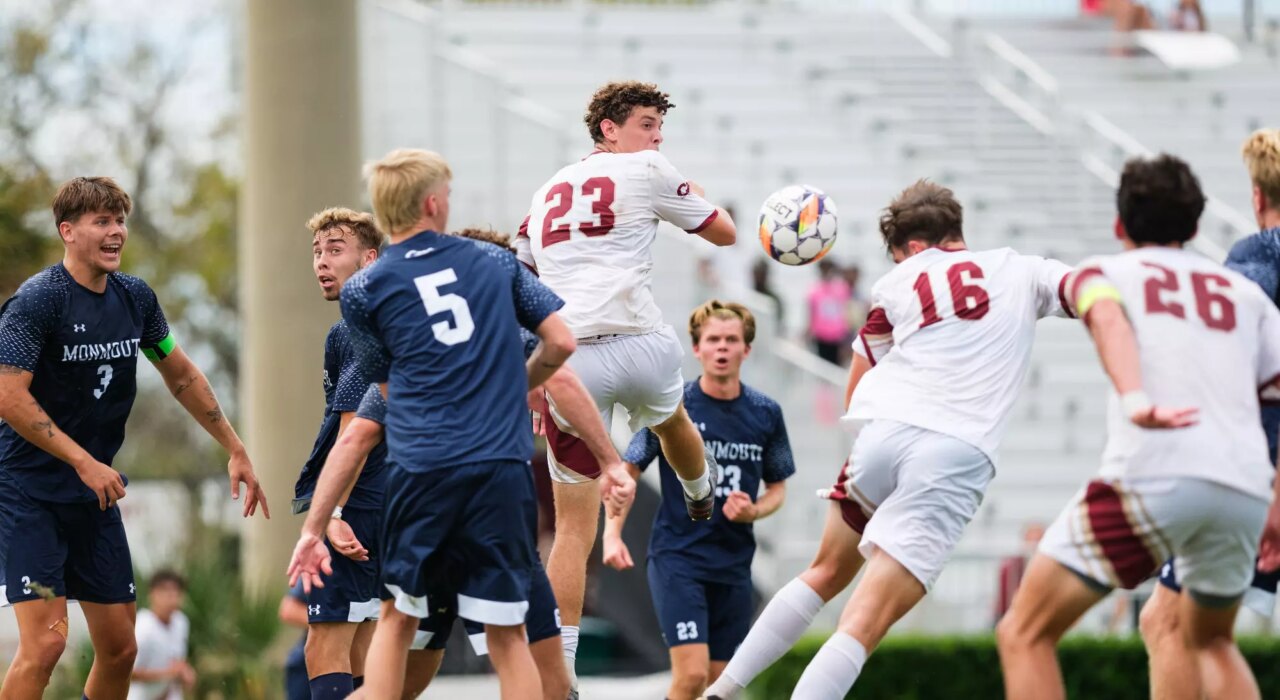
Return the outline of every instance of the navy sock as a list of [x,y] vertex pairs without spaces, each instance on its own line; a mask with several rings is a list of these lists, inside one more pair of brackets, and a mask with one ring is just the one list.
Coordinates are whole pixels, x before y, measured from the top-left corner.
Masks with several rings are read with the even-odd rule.
[[347,673],[328,673],[309,680],[312,700],[339,700],[346,697],[354,692],[352,675]]
[[361,688],[363,684],[364,678],[363,676],[357,676],[352,678],[353,684],[353,689],[357,689]]

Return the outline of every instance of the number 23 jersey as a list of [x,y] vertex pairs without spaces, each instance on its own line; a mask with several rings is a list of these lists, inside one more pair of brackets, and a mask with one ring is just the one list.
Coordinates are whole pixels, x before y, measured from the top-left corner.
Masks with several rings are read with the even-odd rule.
[[1143,389],[1156,406],[1199,409],[1198,424],[1179,430],[1146,430],[1135,425],[1120,411],[1118,398],[1112,390],[1108,410],[1108,440],[1103,453],[1101,475],[1105,478],[1200,478],[1225,485],[1270,501],[1274,471],[1260,423],[1260,399],[1280,399],[1275,383],[1280,372],[1280,312],[1258,285],[1245,277],[1196,253],[1172,248],[1146,247],[1111,256],[1090,258],[1081,264],[1069,281],[1069,298],[1078,307],[1101,295],[1120,301],[1134,330],[1139,349]]
[[564,167],[534,194],[528,218],[517,236],[516,246],[523,262],[536,269],[542,281],[566,302],[561,317],[578,338],[604,334],[641,334],[658,330],[664,323],[651,291],[652,247],[660,218],[691,233],[699,232],[715,220],[718,209],[690,190],[691,186],[660,152],[612,153],[596,151],[579,162]]
[[889,419],[949,435],[976,446],[995,464],[996,453],[1012,407],[1029,366],[1036,321],[1044,316],[1069,316],[1065,300],[1065,283],[1070,267],[1058,261],[1018,253],[1009,248],[981,251],[929,248],[904,260],[874,285],[870,315],[854,343],[854,352],[869,359],[874,368],[862,377],[853,395],[847,420]]

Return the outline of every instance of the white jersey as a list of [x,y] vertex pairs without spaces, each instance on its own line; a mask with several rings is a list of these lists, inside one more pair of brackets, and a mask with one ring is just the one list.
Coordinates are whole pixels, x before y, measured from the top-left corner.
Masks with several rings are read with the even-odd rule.
[[522,261],[536,270],[543,282],[566,301],[559,315],[578,338],[609,334],[642,334],[659,330],[663,325],[661,313],[651,293],[652,247],[660,219],[695,234],[716,219],[718,209],[690,190],[690,185],[658,151],[649,151],[621,154],[597,152],[560,170],[534,194],[528,216],[515,244]]
[[1280,312],[1253,281],[1193,252],[1163,247],[1146,247],[1111,256],[1091,258],[1082,263],[1070,282],[1073,300],[1085,287],[1101,282],[1117,291],[1136,335],[1140,353],[1143,389],[1156,406],[1199,409],[1199,422],[1190,428],[1171,430],[1147,430],[1134,425],[1122,412],[1113,389],[1108,409],[1108,438],[1099,475],[1105,478],[1189,477],[1216,482],[1269,501],[1275,468],[1269,461],[1267,441],[1260,424],[1260,391],[1271,389],[1280,370]]
[[[167,626],[149,609],[140,609],[137,614],[136,624],[137,654],[135,662],[135,669],[149,671],[167,670],[175,661],[187,661],[189,626],[188,618],[180,611],[174,611]],[[183,696],[183,687],[180,679],[170,681],[132,682],[128,696],[129,700],[181,700]]]
[[888,419],[949,435],[979,448],[995,465],[996,452],[1019,388],[1028,370],[1036,320],[1050,315],[1069,316],[1064,303],[1065,281],[1070,268],[1059,261],[1021,254],[1007,248],[985,251],[947,251],[933,247],[904,260],[873,286],[870,316],[854,344],[854,351],[867,358],[874,366],[857,384],[846,419],[857,421]]

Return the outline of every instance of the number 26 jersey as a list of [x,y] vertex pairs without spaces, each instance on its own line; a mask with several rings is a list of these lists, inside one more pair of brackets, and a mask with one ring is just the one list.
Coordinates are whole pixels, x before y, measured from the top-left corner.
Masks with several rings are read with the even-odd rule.
[[856,422],[878,419],[893,420],[956,437],[982,450],[994,464],[1009,414],[1028,369],[1036,321],[1042,317],[1070,315],[1065,302],[1065,280],[1071,268],[1060,261],[1019,254],[1008,248],[980,251],[927,249],[904,260],[874,285],[868,319],[854,342],[854,352],[868,359],[874,368],[863,376],[855,390],[846,420]]
[[537,270],[541,280],[566,302],[561,317],[578,338],[604,334],[642,334],[660,329],[664,322],[651,290],[652,248],[660,219],[694,234],[714,222],[719,210],[692,191],[690,185],[660,152],[650,150],[633,153],[594,152],[579,162],[563,167],[533,195],[529,214],[517,237],[516,246],[522,261]]

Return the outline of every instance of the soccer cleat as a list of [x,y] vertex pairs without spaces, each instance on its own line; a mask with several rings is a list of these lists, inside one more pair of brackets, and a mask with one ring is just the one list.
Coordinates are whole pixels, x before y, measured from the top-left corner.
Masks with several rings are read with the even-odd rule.
[[708,495],[701,499],[695,500],[691,498],[687,492],[683,493],[686,504],[687,510],[692,520],[711,520],[715,505],[716,488],[721,478],[721,467],[711,453],[707,451],[705,455],[706,464],[710,487]]

